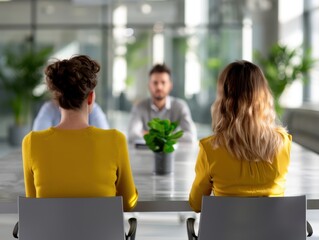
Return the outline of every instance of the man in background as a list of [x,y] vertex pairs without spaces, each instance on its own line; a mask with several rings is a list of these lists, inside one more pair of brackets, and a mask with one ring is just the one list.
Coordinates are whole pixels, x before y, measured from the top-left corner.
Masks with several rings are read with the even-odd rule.
[[[33,125],[32,130],[37,131],[46,129],[50,127],[55,126],[60,123],[61,115],[59,108],[57,104],[55,104],[53,100],[52,100],[45,102],[41,107],[33,123]],[[106,116],[99,105],[96,103],[94,103],[92,111],[89,116],[89,124],[98,128],[107,129],[109,129],[109,124],[107,120]]]
[[144,100],[132,108],[128,132],[129,141],[134,142],[137,140],[143,139],[144,134],[148,133],[148,128],[147,124],[152,118],[168,119],[171,121],[177,121],[179,124],[179,129],[184,131],[183,137],[179,140],[182,142],[193,142],[197,140],[196,128],[191,116],[190,110],[187,104],[184,100],[175,97],[169,96],[173,86],[170,69],[164,64],[157,64],[149,71],[149,84],[148,84],[151,97]]

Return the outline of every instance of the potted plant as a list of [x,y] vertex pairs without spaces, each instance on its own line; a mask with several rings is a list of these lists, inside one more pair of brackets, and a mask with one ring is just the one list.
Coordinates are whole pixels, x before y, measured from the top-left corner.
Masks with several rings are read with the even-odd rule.
[[25,134],[30,131],[31,127],[30,121],[31,117],[32,107],[34,103],[42,98],[45,92],[36,94],[35,89],[41,82],[43,78],[43,68],[53,50],[51,47],[47,47],[36,50],[24,43],[18,46],[7,47],[0,60],[0,87],[6,92],[7,104],[12,110],[14,117],[14,122],[9,128],[9,143],[12,145],[20,145]]
[[174,157],[173,153],[175,149],[174,146],[177,142],[179,138],[184,134],[182,130],[175,132],[178,126],[178,122],[171,122],[170,120],[166,119],[163,120],[158,118],[155,118],[148,122],[149,129],[148,133],[143,136],[149,149],[155,153],[155,163],[154,172],[157,174],[166,174],[170,173],[174,171]]
[[261,52],[255,51],[255,58],[259,63],[264,73],[274,97],[275,103],[275,108],[278,116],[281,116],[283,111],[282,107],[280,105],[279,100],[286,87],[293,83],[293,82],[297,80],[302,80],[305,84],[308,79],[308,74],[310,70],[313,66],[316,61],[311,57],[311,53],[310,49],[304,50],[300,47],[299,48],[291,49],[287,46],[276,43],[271,48],[267,56],[262,56]]

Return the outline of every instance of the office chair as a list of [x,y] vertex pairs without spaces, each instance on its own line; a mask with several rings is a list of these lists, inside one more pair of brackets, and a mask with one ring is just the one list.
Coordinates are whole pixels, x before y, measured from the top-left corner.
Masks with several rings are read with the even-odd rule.
[[124,231],[124,225],[122,201],[122,197],[79,198],[31,198],[19,197],[18,201],[19,221],[16,225],[13,231],[14,237],[23,240],[58,240],[86,240],[90,239],[99,240],[134,240],[137,226],[137,222],[135,218],[130,218],[128,221],[131,226],[127,235]]
[[236,240],[297,240],[306,239],[306,222],[307,224],[308,237],[312,235],[312,229],[310,224],[306,220],[306,196],[278,197],[222,197],[204,196],[202,200],[202,208],[197,236],[194,229],[195,218],[187,218],[187,231],[189,240]]

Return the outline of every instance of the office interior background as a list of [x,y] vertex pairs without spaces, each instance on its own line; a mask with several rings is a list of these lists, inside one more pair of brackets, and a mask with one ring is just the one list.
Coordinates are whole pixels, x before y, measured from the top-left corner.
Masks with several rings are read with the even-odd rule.
[[[54,48],[51,58],[65,59],[75,54],[88,54],[102,65],[96,92],[96,100],[106,113],[112,127],[120,128],[125,133],[130,110],[133,104],[148,96],[148,73],[153,64],[165,62],[171,68],[174,87],[172,95],[185,99],[189,105],[194,120],[200,128],[199,137],[210,135],[210,107],[215,98],[216,84],[219,71],[231,61],[242,59],[254,61],[254,52],[258,51],[266,55],[273,44],[280,43],[293,48],[300,46],[304,49],[311,48],[313,59],[319,59],[319,0],[134,0],[0,0],[0,66],[3,62],[5,49],[24,43],[30,44],[36,48],[50,46]],[[287,109],[306,109],[315,112],[312,124],[305,124],[303,116],[297,124],[301,127],[308,127],[312,142],[319,153],[319,135],[317,127],[319,116],[319,66],[318,61],[309,73],[309,82],[296,81],[286,89],[280,100],[281,105]],[[13,123],[14,115],[7,103],[8,93],[0,86],[0,156],[7,148],[8,127]],[[162,239],[154,236],[157,232],[168,236],[177,231],[181,233],[179,238],[164,238],[167,239],[186,239],[185,225],[172,225],[171,217],[163,216],[164,228],[158,230],[158,223],[154,224],[148,222],[149,218],[144,216],[144,229],[141,223],[138,231],[152,235],[152,239]],[[17,217],[4,215],[0,219],[0,224],[5,225],[2,231],[7,235]],[[39,101],[33,108],[29,123],[30,125],[41,104]],[[43,81],[34,92],[35,95],[47,90]],[[316,216],[317,222],[312,222],[318,230],[319,222]],[[157,220],[162,216],[156,215]],[[317,209],[313,214],[317,216]]]
[[[210,107],[215,97],[216,81],[220,70],[231,61],[242,59],[254,61],[254,52],[258,51],[266,55],[273,43],[281,43],[293,48],[301,46],[305,49],[310,47],[314,58],[319,59],[319,30],[316,24],[319,20],[319,2],[314,0],[187,0],[42,0],[1,0],[0,5],[0,54],[7,48],[26,42],[36,47],[52,46],[54,50],[51,58],[68,58],[74,54],[87,54],[101,63],[101,72],[96,90],[97,100],[110,119],[118,110],[128,114],[133,104],[148,95],[148,72],[153,64],[165,62],[172,70],[172,77],[174,84],[172,95],[185,99],[189,104],[195,123],[210,125]],[[319,70],[318,66],[312,69],[308,83],[304,84],[300,81],[295,81],[284,93],[280,100],[283,107],[294,108],[305,106],[316,109],[319,103]],[[13,116],[6,102],[7,93],[0,87],[0,116],[1,120],[0,131],[0,139],[6,139],[7,127],[11,124]],[[45,85],[41,84],[35,92],[46,91]],[[36,114],[40,104],[33,106],[33,113]],[[2,53],[0,61],[4,62]]]

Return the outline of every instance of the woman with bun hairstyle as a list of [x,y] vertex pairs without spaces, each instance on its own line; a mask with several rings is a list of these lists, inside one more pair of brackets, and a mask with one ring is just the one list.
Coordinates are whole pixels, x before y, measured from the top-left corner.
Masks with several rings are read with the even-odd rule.
[[267,81],[259,67],[249,61],[237,61],[228,65],[219,76],[217,88],[217,98],[211,109],[213,135],[200,140],[200,147],[195,169],[196,174],[189,197],[190,206],[198,213],[201,209],[202,196],[206,195],[225,196],[280,196],[284,195],[286,179],[290,158],[291,137],[284,128],[277,124],[273,103],[273,98],[269,89]]
[[45,198],[56,197],[95,197],[122,196],[124,210],[130,210],[136,205],[138,196],[132,175],[125,136],[118,131],[113,129],[109,130],[99,129],[88,124],[88,117],[92,109],[95,98],[94,88],[97,84],[97,77],[100,67],[97,62],[84,55],[78,55],[67,60],[57,61],[47,66],[45,72],[47,85],[61,110],[61,120],[59,124],[42,131],[32,131],[23,139],[22,148],[25,188],[27,197]]

